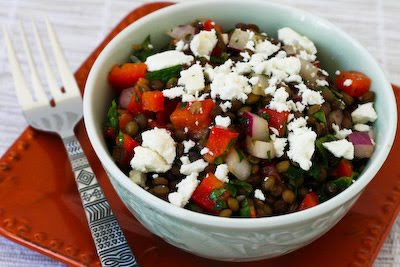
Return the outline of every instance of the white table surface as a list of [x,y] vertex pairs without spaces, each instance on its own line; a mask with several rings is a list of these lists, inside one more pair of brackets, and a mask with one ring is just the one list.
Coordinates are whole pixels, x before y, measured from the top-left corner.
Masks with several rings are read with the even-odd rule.
[[[45,36],[45,29],[42,22],[45,15],[49,17],[55,28],[68,59],[72,69],[76,70],[94,48],[99,44],[110,30],[131,10],[149,1],[126,0],[0,0],[0,24],[5,24],[12,32],[17,33],[16,23],[19,19],[24,22],[30,39],[33,44],[33,37],[30,30],[30,19],[39,21],[39,31]],[[400,85],[400,0],[294,0],[274,0],[279,2],[302,8],[327,19],[344,29],[363,44],[379,62],[391,81]],[[6,56],[2,33],[0,35],[0,155],[2,155],[11,144],[27,126],[17,102]],[[62,264],[21,246],[0,237],[0,266],[63,266]],[[375,266],[400,266],[400,220],[399,217],[376,260]],[[22,47],[16,34],[14,38],[20,58],[23,58]],[[26,65],[27,60],[21,60]]]

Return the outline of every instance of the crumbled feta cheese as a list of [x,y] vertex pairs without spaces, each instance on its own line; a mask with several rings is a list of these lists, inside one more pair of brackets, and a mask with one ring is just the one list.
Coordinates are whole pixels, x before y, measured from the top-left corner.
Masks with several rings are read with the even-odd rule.
[[169,193],[168,198],[169,202],[174,205],[180,207],[184,207],[188,202],[199,183],[197,179],[198,175],[198,173],[193,173],[185,177],[181,182],[177,184],[177,188],[178,188],[177,192]]
[[272,95],[274,95],[277,88],[276,89],[277,82],[278,84],[278,79],[275,77],[271,77],[271,80],[270,78],[268,82],[268,86],[269,87],[265,88],[264,93],[267,94],[274,96]]
[[279,112],[285,111],[289,111],[289,108],[286,102],[289,95],[285,89],[286,88],[280,87],[282,88],[277,89],[272,100],[271,100],[268,107]]
[[146,175],[145,173],[135,170],[131,170],[129,173],[129,179],[133,181],[135,183],[142,187],[145,187],[146,185],[146,179],[147,181]]
[[295,118],[295,117],[293,113],[290,113],[288,116],[288,122],[289,122]]
[[134,156],[130,163],[132,169],[145,173],[152,172],[163,173],[167,171],[171,168],[171,165],[166,162],[158,153],[151,149],[140,146],[134,147]]
[[200,154],[203,155],[208,154],[206,153],[210,152],[209,148],[207,147],[203,147],[205,148],[201,149]]
[[248,79],[244,76],[232,72],[227,74],[221,73],[217,73],[214,78],[211,84],[211,96],[214,100],[218,94],[220,99],[225,100],[230,100],[237,99],[243,102],[247,99],[247,94],[251,93],[251,87],[248,83]]
[[319,69],[324,76],[329,76],[329,74],[326,70],[322,69]]
[[345,138],[352,133],[352,130],[350,129],[344,129],[340,130],[340,128],[337,124],[333,123],[332,126],[332,128],[335,132],[335,137],[339,139],[343,139]]
[[226,111],[232,107],[232,103],[230,101],[226,101],[222,103],[220,103],[220,106],[223,112],[228,112]]
[[254,76],[250,78],[249,81],[250,84],[255,85],[259,82],[259,77],[258,76]]
[[255,42],[252,40],[248,40],[246,44],[245,43],[245,48],[251,50],[251,51],[255,51],[254,45],[255,47]]
[[242,56],[244,61],[246,62],[250,60],[251,57],[247,51],[243,52],[242,53],[241,51],[240,56]]
[[276,134],[272,135],[271,134],[271,139],[273,142],[274,147],[276,155],[278,158],[283,156],[285,148],[287,144],[287,138],[278,138]]
[[287,55],[286,51],[282,50],[281,51],[277,51],[279,52],[275,55],[276,58],[281,59],[286,58],[287,56]]
[[305,105],[320,105],[324,103],[325,102],[320,92],[308,89],[302,93],[302,104]]
[[177,65],[189,64],[194,60],[193,56],[187,55],[180,51],[171,50],[163,52],[159,53],[158,53],[151,56],[147,57],[146,62],[148,72],[149,71],[154,71],[170,67]]
[[177,87],[173,87],[169,89],[164,89],[162,92],[164,97],[171,99],[175,98],[180,97],[184,94],[184,87],[178,86]]
[[282,41],[285,45],[292,45],[297,47],[302,48],[309,54],[314,55],[318,52],[313,42],[306,37],[307,36],[302,36],[298,33],[293,30],[293,29],[286,27],[285,27],[278,30],[278,39]]
[[232,70],[232,66],[233,68],[234,62],[230,59],[229,59],[225,61],[224,64],[217,66],[214,69],[215,72],[218,73],[229,74]]
[[305,104],[304,106],[301,102],[295,102],[292,100],[290,100],[286,102],[286,106],[287,105],[289,110],[292,111],[297,112],[295,111],[303,112],[305,108]]
[[300,75],[294,74],[296,75],[291,75],[284,79],[284,81],[289,83],[292,82],[302,83],[302,77]]
[[176,45],[175,50],[179,51],[183,51],[187,49],[188,48],[188,44],[183,41],[184,40],[179,40],[175,45],[175,47]]
[[185,127],[184,129],[184,133],[188,133],[188,129],[189,131],[188,127]]
[[249,35],[248,39],[249,38],[250,39],[254,39],[255,33],[252,31],[248,29],[246,31]]
[[254,192],[254,197],[262,201],[265,201],[265,196],[261,190],[260,189],[256,189]]
[[221,164],[219,165],[218,165],[215,172],[215,176],[220,180],[223,182],[228,183],[229,181],[228,174],[229,172],[227,164]]
[[[300,50],[298,54],[298,57],[306,61],[312,62],[316,60],[316,55],[314,54],[310,54],[305,51],[305,50]],[[312,74],[314,74],[313,72]]]
[[224,33],[221,35],[224,43],[227,44],[228,44],[229,40],[229,35],[225,33]]
[[373,107],[373,103],[371,101],[370,103],[362,104],[357,107],[351,114],[353,122],[356,123],[362,123],[373,122],[377,119],[377,115],[376,112]]
[[281,87],[275,92],[273,100],[279,102],[284,103],[282,102],[286,102],[286,101],[289,96],[289,95],[285,88],[283,87]]
[[177,192],[171,192],[173,193],[169,193],[168,197],[168,201],[172,204],[179,207],[184,207],[186,204],[184,200],[183,195]]
[[352,84],[352,80],[350,79],[346,79],[343,83],[343,85],[347,87],[351,85]]
[[168,164],[172,164],[176,156],[176,144],[174,140],[166,129],[163,129],[155,127],[155,128],[146,131],[142,133],[142,146],[153,150],[163,157]]
[[340,75],[341,72],[338,70],[336,70],[335,74],[338,75]]
[[196,100],[195,96],[194,96],[191,94],[183,94],[182,97],[182,102],[192,102]]
[[296,105],[297,111],[302,112],[304,111],[305,107],[306,106],[299,102],[296,102]]
[[231,123],[231,120],[229,116],[224,117],[219,115],[218,114],[215,118],[215,125],[227,128]]
[[207,93],[205,93],[203,94],[198,97],[195,98],[199,101],[205,100],[209,95],[208,93]]
[[196,143],[194,141],[190,140],[185,140],[182,142],[184,146],[184,153],[188,153],[190,150],[190,149],[194,147]]
[[190,162],[189,157],[187,156],[182,156],[181,155],[180,160],[182,163],[183,164],[189,164]]
[[343,158],[351,160],[354,158],[354,147],[352,143],[345,139],[340,140],[328,142],[323,143],[322,145],[336,157],[339,158],[343,157]]
[[295,119],[287,125],[288,130],[291,131],[292,131],[297,128],[305,127],[307,124],[307,119],[303,117],[300,117]]
[[297,109],[296,103],[301,103],[300,104],[302,103],[298,102],[295,103],[293,100],[290,100],[286,102],[287,105],[290,111],[294,111],[294,112],[298,111],[298,107]]
[[206,79],[210,81],[212,81],[214,77],[215,73],[214,69],[210,64],[206,63],[206,65],[204,67],[204,74]]
[[208,163],[202,159],[200,159],[190,163],[182,164],[180,168],[180,173],[186,175],[188,175],[194,172],[199,173],[203,171],[208,165]]
[[315,142],[317,134],[309,128],[305,127],[299,128],[294,128],[292,132],[289,132],[288,138],[289,144],[289,149],[287,153],[288,157],[295,162],[299,164],[302,169],[308,171],[312,164],[311,159],[315,150]]
[[200,57],[204,57],[208,59],[218,40],[214,29],[210,30],[212,31],[201,31],[193,37],[193,38],[190,43],[190,48],[194,55]]
[[194,64],[189,68],[180,72],[180,76],[181,76],[178,81],[178,85],[182,85],[185,87],[185,91],[189,94],[194,94],[199,91],[203,89],[205,87],[205,83],[204,76],[202,68],[199,64]]
[[270,131],[275,135],[278,136],[279,134],[279,133],[278,129],[277,129],[273,127],[269,127]]
[[266,61],[265,70],[267,74],[271,76],[271,75],[279,77],[281,80],[285,78],[290,75],[294,75],[299,74],[301,66],[300,60],[298,58],[294,57],[286,57],[282,58],[276,57],[274,57]]
[[235,72],[239,74],[247,74],[251,72],[251,64],[247,62],[237,62],[235,65]]
[[280,46],[272,44],[270,41],[266,40],[265,40],[257,44],[256,45],[255,52],[263,54],[268,57],[276,52],[280,49]]
[[159,175],[157,174],[153,174],[152,177],[154,179],[159,177]]
[[370,131],[371,127],[369,125],[365,124],[355,124],[353,127],[354,130],[357,131],[362,132],[366,132]]
[[326,80],[322,80],[318,79],[316,81],[317,86],[329,86],[329,84]]
[[215,75],[220,74],[226,74],[226,75],[232,72],[232,68],[234,64],[234,62],[230,59],[229,59],[225,61],[224,64],[217,66],[214,68],[210,65],[207,63],[204,68],[205,75],[206,73],[208,77],[208,80],[213,81],[215,76]]
[[295,85],[295,87],[299,89],[299,93],[302,97],[302,102],[300,102],[304,105],[320,105],[324,103],[325,101],[323,97],[319,91],[315,91],[310,89],[303,83],[301,84]]
[[265,70],[267,62],[266,61],[265,62],[266,58],[264,54],[256,53],[254,54],[252,54],[250,59],[249,62],[252,68],[252,71],[256,74],[262,74]]

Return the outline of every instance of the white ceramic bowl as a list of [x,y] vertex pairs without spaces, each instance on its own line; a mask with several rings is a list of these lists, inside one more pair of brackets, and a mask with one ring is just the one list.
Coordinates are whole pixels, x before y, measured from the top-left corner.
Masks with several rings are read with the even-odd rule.
[[[92,68],[87,81],[84,97],[84,118],[90,140],[99,158],[110,177],[111,181],[122,200],[137,219],[149,230],[171,244],[182,249],[207,258],[232,261],[247,261],[268,258],[284,254],[306,245],[321,236],[337,223],[348,211],[377,172],[385,160],[392,145],[396,129],[397,115],[394,95],[390,85],[376,61],[358,42],[329,22],[304,11],[281,5],[258,1],[232,1],[228,2],[200,1],[171,6],[151,14],[133,23],[114,38],[100,54]],[[156,46],[160,46],[167,41],[166,31],[176,25],[190,22],[197,18],[212,18],[227,29],[239,22],[254,23],[269,34],[276,36],[277,29],[288,26],[305,35],[315,42],[318,49],[318,57],[322,63],[322,67],[332,74],[338,69],[362,71],[372,78],[372,89],[377,95],[375,105],[379,118],[375,124],[376,136],[376,148],[373,156],[359,179],[349,188],[337,196],[311,209],[280,216],[254,219],[224,218],[202,214],[176,207],[152,195],[131,181],[127,177],[114,163],[106,147],[102,134],[102,126],[109,105],[113,95],[107,81],[107,74],[114,64],[128,61],[132,43],[140,43],[149,33]]]

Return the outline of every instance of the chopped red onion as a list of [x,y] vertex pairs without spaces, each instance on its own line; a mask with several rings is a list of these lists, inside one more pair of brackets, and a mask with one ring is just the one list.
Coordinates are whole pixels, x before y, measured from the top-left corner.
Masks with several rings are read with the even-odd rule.
[[354,144],[352,145],[372,145],[372,142],[370,137],[368,133],[369,132],[353,132],[348,136],[349,140]]
[[173,38],[176,39],[180,40],[185,39],[189,36],[189,37],[193,36],[195,32],[195,28],[193,26],[189,25],[180,25],[176,27],[167,32],[168,35]]
[[119,107],[123,108],[124,109],[128,108],[129,103],[131,98],[134,87],[129,87],[131,88],[127,88],[122,91],[119,98]]
[[243,115],[247,120],[247,124],[248,132],[249,136],[256,140],[265,141],[269,140],[269,133],[268,122],[264,119],[252,113],[248,112],[244,112]]
[[368,132],[354,132],[348,136],[349,140],[353,143],[354,147],[354,154],[356,158],[370,158],[374,150],[374,147],[372,141]]

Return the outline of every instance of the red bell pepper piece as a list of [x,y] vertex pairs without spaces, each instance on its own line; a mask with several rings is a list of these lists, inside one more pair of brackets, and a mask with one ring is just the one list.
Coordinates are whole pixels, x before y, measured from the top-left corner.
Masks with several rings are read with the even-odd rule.
[[279,136],[282,136],[284,133],[286,125],[288,118],[289,112],[286,111],[280,112],[270,109],[266,108],[263,108],[259,110],[259,115],[266,114],[268,115],[268,123],[269,127],[273,127],[279,131]]
[[239,135],[239,133],[229,129],[217,127],[213,127],[210,131],[206,147],[210,150],[204,157],[208,162],[213,163],[217,157],[221,156],[231,148],[235,144],[236,139]]
[[315,192],[310,192],[305,196],[298,209],[301,210],[307,209],[317,205],[319,204],[319,200],[318,197]]
[[145,77],[147,68],[146,64],[142,63],[125,63],[120,66],[116,65],[114,66],[109,74],[108,78],[109,82],[114,89],[119,93],[124,89],[135,85],[139,78]]
[[156,112],[163,111],[164,109],[164,97],[161,91],[155,90],[157,91],[147,91],[142,94],[142,106],[143,110],[147,110],[149,111]]
[[345,159],[341,159],[338,165],[334,171],[333,172],[333,176],[338,177],[336,178],[345,177],[351,177],[353,172],[353,167],[351,162]]
[[144,78],[140,78],[137,82],[134,89],[128,106],[128,110],[134,115],[136,115],[140,113],[146,113],[143,111],[142,100],[143,88],[147,87],[149,82],[145,79]]
[[254,205],[250,205],[250,217],[252,218],[256,218],[256,213],[255,206]]
[[134,153],[134,148],[140,145],[137,141],[130,136],[121,132],[120,133],[116,138],[116,144],[124,149],[124,156],[121,160],[120,163],[123,165],[127,165],[132,158]]
[[195,132],[206,128],[210,125],[211,121],[211,111],[215,104],[212,99],[205,99],[207,100],[199,101],[178,103],[175,110],[171,113],[170,119],[175,128],[182,130],[187,127],[190,134],[195,133]]
[[142,99],[142,94],[138,88],[135,88],[132,94],[132,96],[128,106],[128,110],[133,114],[136,115],[140,113],[143,111],[141,99]]
[[139,146],[139,143],[134,139],[130,136],[128,134],[120,133],[117,137],[116,143],[124,148],[125,152],[126,152],[133,155],[133,151],[136,146]]
[[212,31],[210,30],[214,29],[218,32],[222,32],[222,30],[221,26],[216,23],[213,20],[209,19],[208,19],[203,22],[203,29],[206,31]]
[[133,117],[131,113],[126,111],[127,112],[123,112],[119,117],[119,128],[124,131],[127,123],[133,120]]
[[[335,84],[336,87],[341,90],[353,97],[359,97],[361,96],[369,90],[371,82],[370,78],[364,74],[360,72],[356,71],[348,71],[346,72],[342,72],[337,76]],[[350,80],[352,84],[347,84],[346,80]]]
[[175,109],[179,101],[174,99],[166,102],[165,105],[164,111],[157,112],[156,115],[156,119],[154,120],[149,121],[149,128],[156,128],[154,127],[162,128],[166,128],[170,116]]
[[216,201],[211,200],[209,197],[210,193],[215,189],[223,188],[224,184],[221,180],[218,179],[214,174],[210,173],[208,173],[206,177],[205,177],[197,188],[196,188],[191,197],[192,201],[199,206],[208,212],[217,213],[219,212],[213,208],[216,206]]

